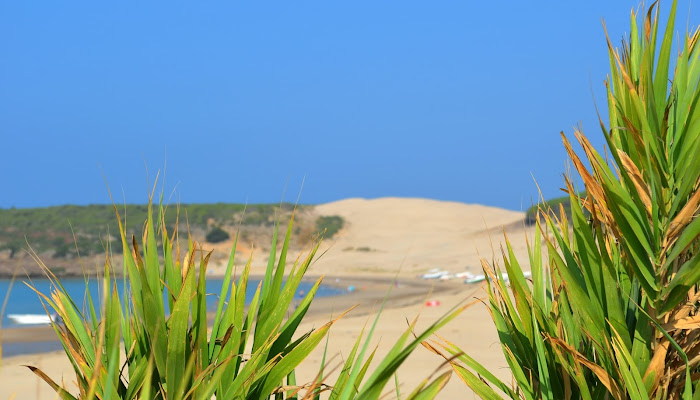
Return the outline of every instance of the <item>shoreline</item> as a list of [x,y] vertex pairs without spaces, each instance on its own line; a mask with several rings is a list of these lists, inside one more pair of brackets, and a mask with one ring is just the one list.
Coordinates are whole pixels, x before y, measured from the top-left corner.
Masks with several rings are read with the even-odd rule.
[[[412,306],[426,301],[429,296],[438,297],[463,293],[467,295],[479,286],[455,281],[426,280],[418,278],[393,278],[378,276],[352,277],[346,276],[325,276],[321,285],[345,291],[339,294],[314,298],[304,319],[305,322],[325,322],[351,309],[347,316],[358,317],[377,313],[386,297],[385,309],[394,309]],[[62,352],[60,343],[53,328],[48,326],[2,328],[0,335],[2,344],[4,361],[17,357],[56,352]],[[304,276],[303,281],[314,282],[321,276]],[[251,275],[250,280],[262,280],[263,275]],[[207,278],[222,279],[222,277],[213,275]],[[209,319],[213,319],[215,313],[209,312]],[[347,291],[350,286],[354,286],[354,291]]]
[[[441,330],[440,335],[454,343],[475,359],[494,372],[497,377],[505,381],[511,379],[508,365],[501,351],[497,332],[491,320],[487,305],[471,300],[485,295],[483,285],[416,279],[400,279],[397,286],[392,285],[393,279],[385,278],[343,278],[338,284],[354,283],[358,284],[357,296],[349,295],[334,296],[316,299],[298,329],[298,334],[302,334],[329,322],[332,313],[335,318],[354,304],[362,304],[337,321],[329,331],[327,346],[319,345],[297,369],[298,382],[311,382],[316,377],[324,359],[330,372],[325,378],[330,382],[334,382],[342,364],[343,354],[353,347],[356,339],[373,320],[390,286],[392,291],[369,344],[376,353],[369,369],[374,369],[409,325],[409,321],[415,321],[417,333],[457,306],[474,303]],[[40,369],[50,377],[61,381],[69,391],[75,392],[74,372],[63,350],[58,350],[4,357],[0,369],[0,399],[33,392],[33,398],[44,400],[56,399],[56,393],[40,378],[25,367],[31,365]],[[398,376],[402,391],[409,391],[432,373],[449,371],[442,358],[419,346],[405,361]],[[473,398],[472,391],[454,375],[437,398]],[[438,301],[440,305],[430,307],[425,304],[425,300]],[[32,342],[32,346],[42,346],[44,342]],[[387,387],[385,391],[389,393],[393,390]],[[334,278],[327,279],[335,284]]]

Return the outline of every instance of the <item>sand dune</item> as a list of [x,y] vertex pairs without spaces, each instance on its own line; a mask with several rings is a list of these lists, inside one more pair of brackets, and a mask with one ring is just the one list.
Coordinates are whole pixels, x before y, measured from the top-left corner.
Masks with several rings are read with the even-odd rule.
[[529,230],[522,225],[524,213],[480,205],[424,199],[388,198],[370,199],[348,199],[317,206],[315,211],[321,215],[341,215],[346,221],[344,229],[324,244],[324,250],[328,250],[314,266],[313,273],[349,274],[395,274],[400,269],[401,276],[412,276],[437,267],[457,273],[470,266],[472,270],[480,270],[480,256],[492,258],[492,240],[498,255],[503,236],[500,227],[509,226],[509,235],[518,254],[526,255],[525,234]]

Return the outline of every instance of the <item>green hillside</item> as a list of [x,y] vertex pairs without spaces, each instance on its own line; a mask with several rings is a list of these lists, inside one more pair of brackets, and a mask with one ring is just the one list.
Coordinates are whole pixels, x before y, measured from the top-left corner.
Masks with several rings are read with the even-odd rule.
[[[22,208],[0,209],[0,251],[8,251],[11,259],[26,246],[25,238],[38,253],[51,252],[54,258],[64,258],[76,255],[75,240],[82,256],[103,253],[106,245],[106,239],[111,235],[111,245],[114,252],[121,253],[121,243],[113,237],[118,231],[113,205],[89,205],[85,206],[65,205],[42,208]],[[274,225],[277,215],[289,215],[295,206],[289,203],[277,204],[256,204],[252,205],[221,203],[214,204],[183,204],[179,206],[179,224],[186,229],[188,223],[191,230],[205,234],[215,228],[228,227],[235,229],[240,221],[242,232],[248,228],[267,227]],[[118,206],[121,217],[126,220],[126,228],[128,233],[140,235],[142,231],[142,225],[147,216],[147,205],[130,204]],[[312,226],[306,231],[322,232],[329,222],[322,216],[313,221],[306,221],[306,225]],[[172,228],[178,219],[177,205],[171,205],[166,214],[166,226]],[[338,230],[338,223],[342,228],[342,219],[334,217],[334,227],[330,236]],[[297,206],[298,211],[310,210],[313,206]]]
[[[558,216],[560,211],[560,207],[563,208],[567,216],[571,217],[571,209],[570,196],[565,196],[549,199],[541,203],[532,206],[526,210],[526,216],[525,218],[526,224],[531,225],[535,224],[536,220],[536,216],[538,208],[542,208],[543,210],[547,210],[551,213]],[[579,192],[579,197],[586,197],[586,192]]]

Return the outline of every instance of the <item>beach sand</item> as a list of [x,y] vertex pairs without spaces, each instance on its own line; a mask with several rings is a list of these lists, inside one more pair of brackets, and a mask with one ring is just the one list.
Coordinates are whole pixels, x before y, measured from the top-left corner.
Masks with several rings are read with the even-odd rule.
[[[314,301],[308,315],[299,328],[299,334],[322,325],[352,306],[360,305],[331,328],[329,347],[329,368],[337,367],[352,347],[363,326],[370,323],[387,291],[391,288],[391,295],[371,343],[378,346],[375,366],[407,327],[407,321],[419,316],[416,332],[425,328],[454,307],[486,295],[480,285],[467,285],[452,281],[426,281],[415,277],[432,268],[438,267],[454,272],[462,272],[467,267],[476,274],[480,271],[480,258],[499,259],[505,230],[524,270],[529,270],[525,237],[532,234],[532,228],[523,227],[523,213],[476,205],[420,199],[383,198],[374,200],[350,199],[315,207],[320,215],[342,215],[347,225],[331,240],[326,240],[308,274],[312,276],[325,275],[324,282],[343,288],[354,286],[355,292],[331,298],[321,298]],[[477,302],[439,332],[441,336],[453,342],[504,380],[510,383],[509,372],[487,309],[483,304]],[[59,382],[62,378],[70,389],[74,378],[64,354],[60,352],[4,357],[0,369],[0,398],[9,398],[13,393],[19,398],[56,399],[49,386],[37,379],[24,365],[38,366]],[[420,346],[399,370],[400,392],[405,396],[443,364],[443,359]],[[6,347],[12,340],[44,340],[53,334],[50,329],[7,329],[3,331],[3,343]],[[297,382],[311,381],[317,375],[323,353],[321,344],[297,370]],[[438,399],[476,398],[454,374]],[[260,275],[264,270],[265,254],[253,257],[253,272]],[[224,265],[212,265],[213,276],[223,273]],[[385,390],[394,398],[393,378]],[[426,300],[438,300],[439,306],[425,307]],[[399,276],[398,285],[393,284],[393,276]]]

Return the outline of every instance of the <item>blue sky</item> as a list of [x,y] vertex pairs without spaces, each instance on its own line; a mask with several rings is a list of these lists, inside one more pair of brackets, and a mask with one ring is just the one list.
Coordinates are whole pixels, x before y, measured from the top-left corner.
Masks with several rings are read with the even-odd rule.
[[[102,172],[119,201],[145,202],[149,180],[167,164],[165,186],[182,202],[277,202],[287,186],[287,199],[294,201],[305,177],[301,203],[321,203],[349,197],[411,196],[485,204],[513,209],[526,208],[537,195],[533,175],[547,197],[558,196],[567,162],[558,132],[572,133],[579,121],[598,147],[603,144],[595,113],[591,87],[600,106],[605,109],[603,81],[609,67],[601,18],[605,18],[615,44],[629,28],[629,14],[637,1],[554,2],[377,1],[213,2],[111,2],[4,2],[0,7],[0,132],[3,152],[0,158],[0,207],[26,207],[109,202]],[[679,22],[682,29],[688,16],[692,27],[700,23],[700,13],[686,1],[679,1]],[[667,11],[671,1],[663,1],[662,12]]]

